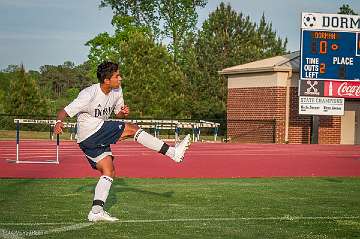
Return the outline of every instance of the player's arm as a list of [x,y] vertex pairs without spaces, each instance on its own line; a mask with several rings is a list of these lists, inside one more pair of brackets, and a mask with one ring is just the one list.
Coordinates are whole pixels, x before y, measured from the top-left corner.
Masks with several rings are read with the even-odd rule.
[[115,106],[114,111],[116,118],[124,118],[128,116],[130,112],[129,107],[125,104],[124,103],[123,94],[122,96],[122,91],[120,91],[120,95],[117,101]]
[[128,116],[130,112],[129,107],[127,105],[123,105],[120,109],[120,111],[116,114],[116,118],[124,118]]
[[55,134],[59,134],[63,132],[64,125],[63,123],[66,117],[72,117],[86,108],[91,99],[91,94],[89,94],[86,90],[82,90],[79,94],[77,98],[75,99],[68,105],[63,109],[58,112],[57,117],[57,121],[54,127],[54,132]]
[[64,125],[63,123],[65,119],[68,116],[67,112],[63,109],[59,111],[57,115],[57,119],[56,123],[54,127],[54,132],[55,134],[59,134],[63,132]]

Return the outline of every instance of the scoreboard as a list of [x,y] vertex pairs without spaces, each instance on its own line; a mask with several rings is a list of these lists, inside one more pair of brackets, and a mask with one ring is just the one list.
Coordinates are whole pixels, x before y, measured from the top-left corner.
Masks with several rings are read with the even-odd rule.
[[347,32],[323,31],[318,31],[302,30],[302,37],[303,41],[302,46],[302,66],[301,79],[322,79],[345,80],[360,80],[360,42],[359,33]]
[[301,60],[300,65],[301,69],[300,76],[301,80],[334,80],[349,81],[360,80],[360,20],[359,16],[352,16],[335,14],[303,13],[302,16],[301,43]]

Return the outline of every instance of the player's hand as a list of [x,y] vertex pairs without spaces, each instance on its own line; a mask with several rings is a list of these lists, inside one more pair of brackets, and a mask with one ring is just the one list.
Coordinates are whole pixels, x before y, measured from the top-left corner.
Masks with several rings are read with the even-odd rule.
[[124,117],[125,115],[125,117],[129,115],[130,111],[128,106],[126,105],[125,105],[121,107],[120,113],[124,114],[123,115]]
[[54,127],[54,132],[55,134],[59,134],[63,133],[63,130],[64,126],[63,122],[57,122]]

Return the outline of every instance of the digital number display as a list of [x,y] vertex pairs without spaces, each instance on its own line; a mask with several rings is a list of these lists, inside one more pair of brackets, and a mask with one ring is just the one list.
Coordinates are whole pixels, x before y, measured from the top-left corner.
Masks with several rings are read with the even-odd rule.
[[306,80],[310,79],[315,80],[360,80],[360,32],[345,32],[316,30],[306,30],[302,29],[301,60],[301,79]]

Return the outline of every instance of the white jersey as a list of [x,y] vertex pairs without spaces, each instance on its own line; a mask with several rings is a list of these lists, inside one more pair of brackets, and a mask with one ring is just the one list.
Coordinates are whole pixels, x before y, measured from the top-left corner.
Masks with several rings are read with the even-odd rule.
[[113,110],[116,114],[120,112],[121,108],[124,104],[123,96],[121,88],[110,91],[107,95],[102,91],[100,87],[100,82],[84,89],[80,92],[77,98],[64,108],[67,114],[71,117],[77,115],[77,142],[80,143],[99,130],[103,124],[111,115]]

